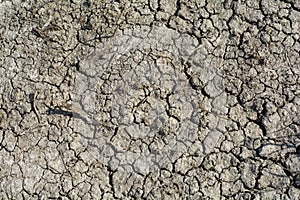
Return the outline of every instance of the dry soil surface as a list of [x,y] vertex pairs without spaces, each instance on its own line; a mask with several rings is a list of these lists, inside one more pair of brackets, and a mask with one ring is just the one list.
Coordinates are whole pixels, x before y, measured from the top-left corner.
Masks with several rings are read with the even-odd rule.
[[0,199],[7,199],[296,199],[300,199],[300,40],[300,0],[94,0],[68,0],[63,1],[33,0],[0,0]]

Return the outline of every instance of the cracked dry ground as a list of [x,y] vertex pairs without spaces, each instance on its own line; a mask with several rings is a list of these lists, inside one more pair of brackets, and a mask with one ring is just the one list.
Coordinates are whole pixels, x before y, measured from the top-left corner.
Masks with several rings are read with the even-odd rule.
[[299,119],[300,99],[299,56],[300,5],[298,0],[194,0],[82,1],[2,0],[0,6],[0,199],[218,199],[300,199],[300,150]]

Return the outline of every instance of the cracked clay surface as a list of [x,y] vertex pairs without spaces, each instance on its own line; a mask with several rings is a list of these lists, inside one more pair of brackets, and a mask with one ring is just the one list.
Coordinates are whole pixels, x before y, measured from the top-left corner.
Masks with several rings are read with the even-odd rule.
[[96,0],[47,1],[39,0],[1,0],[0,8],[0,199],[7,199],[292,199],[300,199],[300,30],[300,4],[298,0],[176,0],[128,0],[124,1]]

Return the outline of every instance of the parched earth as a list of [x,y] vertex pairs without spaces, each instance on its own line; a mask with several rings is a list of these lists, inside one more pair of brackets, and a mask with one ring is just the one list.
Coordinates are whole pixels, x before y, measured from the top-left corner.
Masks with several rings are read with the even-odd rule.
[[0,8],[0,199],[300,199],[300,6],[300,0],[139,0],[124,1],[88,0],[53,1],[28,0],[1,0]]

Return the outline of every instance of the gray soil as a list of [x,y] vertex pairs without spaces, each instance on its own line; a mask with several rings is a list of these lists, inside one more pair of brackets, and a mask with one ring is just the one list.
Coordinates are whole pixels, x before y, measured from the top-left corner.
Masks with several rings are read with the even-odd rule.
[[300,10],[300,0],[128,0],[72,0],[68,1],[26,0],[0,1],[0,199],[296,199],[300,199]]

